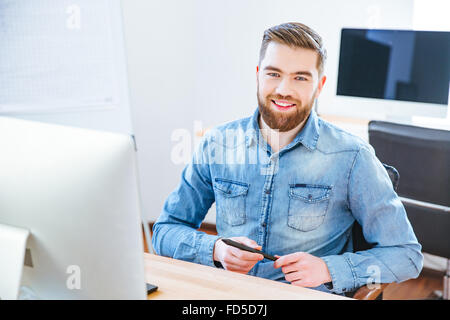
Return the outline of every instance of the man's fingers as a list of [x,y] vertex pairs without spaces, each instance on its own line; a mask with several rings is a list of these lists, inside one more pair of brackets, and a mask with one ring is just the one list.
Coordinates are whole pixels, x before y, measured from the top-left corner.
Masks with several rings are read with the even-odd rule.
[[290,284],[301,287],[316,287],[316,285],[315,285],[306,279],[302,279],[295,281]]
[[247,269],[239,267],[229,266],[231,267],[225,268],[229,271],[243,274],[247,274],[251,269],[252,268],[248,269]]
[[224,266],[226,270],[243,273],[248,273],[253,267],[256,263],[255,261],[248,261],[239,259],[232,255],[227,255],[224,260]]
[[259,261],[264,259],[264,256],[260,254],[248,252],[237,248],[231,247],[230,250],[231,254],[237,258],[244,261]]
[[[253,261],[259,261],[264,259],[263,255],[255,253],[253,253],[243,250],[237,248],[231,247],[231,248],[233,255],[240,259],[244,260]],[[245,237],[233,237],[235,238],[230,238],[233,240],[255,249],[260,250],[263,248],[255,242],[255,241]]]
[[292,284],[292,285],[301,287],[305,287],[304,282],[304,281],[300,279],[301,280],[298,280],[290,283]]
[[233,254],[230,251],[230,254],[225,255],[224,260],[224,262],[228,265],[234,265],[239,266],[248,264],[247,263],[247,262],[243,260],[238,258]]
[[293,272],[298,271],[299,268],[293,264],[290,264],[282,267],[282,271],[285,275],[286,274]]
[[290,254],[281,257],[277,259],[274,263],[274,267],[277,268],[285,266],[298,261],[301,259],[304,254],[303,252],[298,252]]
[[285,279],[291,283],[302,279],[302,275],[303,276],[301,272],[297,271],[298,272],[292,272],[285,275]]
[[[227,245],[223,241],[219,243],[217,254],[218,258],[222,263],[225,269],[231,271],[242,273],[248,273],[254,266],[257,262],[264,259],[263,255],[246,251]],[[231,239],[233,240],[254,248],[260,249],[261,247],[254,241],[248,238],[244,237],[236,237]]]

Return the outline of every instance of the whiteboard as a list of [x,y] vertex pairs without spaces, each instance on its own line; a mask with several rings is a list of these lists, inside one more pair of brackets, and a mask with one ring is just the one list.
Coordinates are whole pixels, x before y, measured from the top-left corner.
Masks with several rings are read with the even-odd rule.
[[132,134],[121,12],[120,0],[1,0],[0,5],[0,114],[35,120]]

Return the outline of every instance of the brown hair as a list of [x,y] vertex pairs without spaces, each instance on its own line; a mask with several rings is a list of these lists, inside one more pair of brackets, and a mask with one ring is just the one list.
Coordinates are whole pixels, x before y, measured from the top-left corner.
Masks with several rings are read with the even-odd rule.
[[262,41],[260,52],[259,64],[262,61],[265,55],[268,44],[273,41],[293,47],[309,49],[316,51],[318,55],[317,68],[320,76],[323,74],[325,61],[326,61],[327,53],[324,47],[322,39],[319,34],[307,26],[303,24],[295,22],[291,22],[278,25],[265,30]]

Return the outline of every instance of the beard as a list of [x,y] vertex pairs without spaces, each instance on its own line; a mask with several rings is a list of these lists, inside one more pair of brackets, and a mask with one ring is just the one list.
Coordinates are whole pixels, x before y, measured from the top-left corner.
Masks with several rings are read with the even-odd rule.
[[[259,87],[258,85],[257,95],[259,111],[265,123],[272,129],[277,130],[280,132],[284,132],[292,130],[306,119],[309,115],[314,103],[314,98],[306,104],[302,106],[302,102],[289,96],[273,95],[269,95],[264,98],[260,96]],[[285,111],[277,111],[272,105],[272,100],[287,100],[290,102],[295,103],[295,106],[289,110]],[[315,95],[315,91],[313,95]]]

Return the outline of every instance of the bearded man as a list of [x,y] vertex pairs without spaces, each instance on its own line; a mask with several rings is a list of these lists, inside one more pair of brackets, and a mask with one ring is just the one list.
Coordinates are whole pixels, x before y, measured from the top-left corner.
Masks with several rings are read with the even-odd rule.
[[[326,53],[321,37],[312,29],[300,23],[287,23],[270,28],[264,32],[256,74],[258,106],[253,116],[224,124],[215,128],[205,136],[191,162],[183,170],[181,182],[175,191],[170,194],[154,227],[153,245],[156,252],[162,255],[292,284],[338,294],[343,294],[365,285],[376,269],[381,283],[400,282],[418,276],[423,266],[421,247],[412,229],[403,206],[382,163],[376,158],[373,148],[363,140],[338,128],[318,117],[313,107],[325,84],[324,68]],[[353,252],[351,230],[355,223],[361,224],[365,239],[373,246],[368,250]],[[211,235],[197,230],[214,201],[216,205],[216,221],[217,235]],[[276,262],[265,259],[263,255],[242,250],[225,244],[220,238],[228,238],[277,257]],[[229,161],[238,157],[242,161]]]

